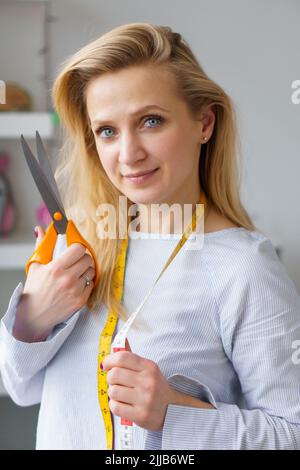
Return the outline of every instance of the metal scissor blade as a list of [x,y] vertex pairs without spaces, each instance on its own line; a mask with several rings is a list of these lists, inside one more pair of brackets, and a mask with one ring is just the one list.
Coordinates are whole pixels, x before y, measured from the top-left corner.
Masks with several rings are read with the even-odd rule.
[[44,174],[47,178],[50,184],[55,195],[57,200],[63,209],[63,205],[56,182],[50,163],[49,159],[43,144],[42,140],[38,131],[36,131],[36,138],[37,154],[39,162]]
[[[54,225],[57,232],[63,234],[66,232],[67,225],[68,221],[63,208],[58,202],[46,177],[41,169],[39,164],[29,147],[26,141],[21,134],[21,142],[24,154],[31,173],[33,178],[44,201],[53,220]],[[62,220],[58,221],[54,219],[54,212],[60,212],[63,216]]]

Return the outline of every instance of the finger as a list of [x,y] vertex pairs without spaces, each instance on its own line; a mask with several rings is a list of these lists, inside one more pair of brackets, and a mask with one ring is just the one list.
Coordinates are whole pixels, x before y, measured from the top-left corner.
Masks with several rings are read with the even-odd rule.
[[95,270],[95,265],[94,258],[88,253],[85,254],[88,259],[89,257],[90,264]]
[[[93,268],[89,268],[88,270],[83,273],[84,274],[89,278],[90,282],[92,281],[95,275],[95,270]],[[80,282],[82,282],[82,285],[83,289],[90,287],[86,284],[86,280],[84,276],[83,275],[79,277]]]
[[127,351],[119,351],[112,354],[107,355],[104,360],[102,364],[104,370],[108,370],[114,367],[122,367],[133,370],[138,372],[144,369],[147,365],[145,359],[131,352]]
[[75,263],[69,268],[66,270],[70,273],[69,274],[79,278],[80,277],[90,268],[94,268],[94,262],[93,264],[92,259],[88,254],[84,254],[82,258]]
[[94,266],[95,268],[95,264],[94,259],[89,250],[87,248],[86,251],[86,255],[89,256],[90,256],[93,268]]
[[[36,236],[35,247],[34,245],[34,250],[36,250],[42,241],[45,235],[45,232],[42,227],[38,226],[37,226],[33,228]],[[34,261],[30,264],[29,268],[29,272],[33,266],[37,267],[40,263],[36,262],[38,261]],[[35,269],[34,267],[33,269]]]
[[45,232],[42,227],[38,226],[37,225],[34,229],[34,230],[37,235],[37,236],[34,249],[35,249],[39,246],[43,239],[45,235]]
[[86,250],[85,246],[79,243],[72,243],[72,244],[68,246],[66,250],[56,259],[51,261],[53,262],[52,263],[58,264],[62,269],[67,269],[71,267],[75,263],[84,256]]
[[138,380],[138,374],[134,371],[128,369],[116,367],[114,367],[108,371],[106,377],[107,383],[111,385],[120,385],[126,387],[132,388],[137,387],[139,383]]
[[109,397],[110,398],[116,401],[128,404],[133,405],[136,403],[137,394],[135,390],[132,388],[125,387],[125,386],[114,385],[108,387],[107,393]]
[[87,275],[87,276],[90,280],[94,279],[95,275],[95,270],[92,268],[88,268],[83,274]]
[[109,406],[113,414],[117,416],[122,417],[130,421],[137,421],[138,417],[134,406],[127,404],[122,403],[111,399],[109,402]]
[[82,296],[83,294],[85,301],[84,299],[85,304],[89,298],[94,287],[94,282],[91,280],[89,285],[87,287],[86,283],[84,284],[83,291]]

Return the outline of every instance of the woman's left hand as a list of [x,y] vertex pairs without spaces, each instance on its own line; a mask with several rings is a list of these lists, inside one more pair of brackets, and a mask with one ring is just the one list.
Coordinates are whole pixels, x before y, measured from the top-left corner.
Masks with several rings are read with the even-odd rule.
[[107,371],[108,395],[110,399],[109,404],[110,409],[114,415],[127,419],[148,430],[155,431],[162,430],[168,404],[175,400],[176,390],[171,387],[161,372],[159,366],[154,362],[137,355],[127,350],[113,353],[106,356],[102,364],[104,371]]

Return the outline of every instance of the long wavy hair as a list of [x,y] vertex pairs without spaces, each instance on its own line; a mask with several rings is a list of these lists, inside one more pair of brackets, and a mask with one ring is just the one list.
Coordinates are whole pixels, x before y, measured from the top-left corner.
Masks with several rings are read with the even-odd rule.
[[[110,181],[100,162],[86,108],[86,89],[90,80],[107,72],[111,73],[133,65],[154,65],[166,67],[174,75],[179,93],[185,101],[192,116],[196,116],[204,107],[213,104],[216,116],[213,134],[207,143],[201,146],[199,165],[200,186],[210,205],[235,224],[250,230],[257,230],[241,202],[239,191],[242,173],[242,154],[234,105],[228,94],[205,73],[188,44],[179,33],[175,32],[169,27],[143,23],[132,23],[119,26],[101,36],[81,49],[65,61],[54,83],[53,90],[54,105],[62,124],[64,138],[55,175],[63,200],[67,215],[71,217],[83,235],[93,247],[99,263],[101,276],[86,305],[94,312],[103,303],[109,308],[114,308],[118,315],[125,320],[128,316],[125,306],[114,295],[112,287],[115,263],[122,239],[100,238],[97,232],[97,207],[102,203],[110,203],[115,207],[117,234],[119,227],[119,197],[123,195]],[[133,203],[128,199],[128,208]],[[130,223],[132,219],[128,216],[126,220]]]

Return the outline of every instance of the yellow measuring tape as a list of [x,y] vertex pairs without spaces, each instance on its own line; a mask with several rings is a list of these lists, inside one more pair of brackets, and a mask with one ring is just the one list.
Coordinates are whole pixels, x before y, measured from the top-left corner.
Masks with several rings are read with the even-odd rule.
[[[112,416],[109,406],[109,398],[107,393],[108,385],[106,379],[107,371],[103,371],[100,366],[106,356],[110,353],[112,339],[117,323],[118,315],[112,308],[109,312],[107,320],[100,337],[98,356],[97,374],[98,380],[98,399],[103,417],[106,435],[106,446],[107,450],[112,450],[114,437]],[[127,251],[128,245],[128,232],[126,237],[121,243],[116,262],[113,279],[113,291],[115,296],[118,300],[122,299]],[[193,214],[191,222],[183,234],[179,242],[176,246],[159,276],[156,283],[171,262],[175,257],[194,230],[198,219],[203,212],[201,205]],[[201,196],[199,204],[205,204],[206,199],[203,193]]]
[[[101,334],[100,339],[98,358],[97,374],[98,376],[98,399],[102,413],[106,434],[107,450],[113,450],[113,434],[111,412],[109,407],[107,390],[108,386],[106,379],[107,371],[103,371],[100,366],[104,359],[110,352],[111,343],[113,334],[116,327],[118,317],[116,312],[112,309],[110,310],[106,324]],[[125,268],[128,240],[128,235],[121,244],[120,250],[117,257],[113,281],[113,287],[115,296],[120,301],[122,297]]]

